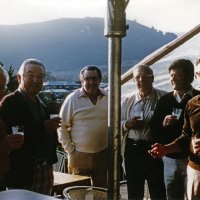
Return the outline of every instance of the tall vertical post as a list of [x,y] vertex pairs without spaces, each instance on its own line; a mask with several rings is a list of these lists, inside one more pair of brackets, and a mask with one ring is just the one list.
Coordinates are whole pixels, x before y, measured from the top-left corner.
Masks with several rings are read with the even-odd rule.
[[120,151],[121,145],[120,132],[121,100],[121,43],[122,37],[126,36],[126,24],[125,9],[129,1],[123,0],[107,0],[107,16],[105,19],[105,25],[104,34],[108,39],[108,71],[109,75],[108,82],[109,93],[108,104],[108,126],[109,134],[108,139],[109,143],[108,146],[109,150],[108,171],[108,200],[120,200],[120,191],[119,187],[120,177]]
[[119,198],[120,193],[119,189],[120,173],[119,168],[120,160],[120,115],[121,111],[120,107],[121,89],[121,83],[120,85],[121,79],[120,77],[121,73],[121,42],[120,38],[114,38],[116,37],[112,38],[109,38],[109,73],[109,101],[108,105],[109,109],[108,116],[109,138],[108,140],[109,142],[108,147],[109,145],[108,168],[108,199],[118,200]]

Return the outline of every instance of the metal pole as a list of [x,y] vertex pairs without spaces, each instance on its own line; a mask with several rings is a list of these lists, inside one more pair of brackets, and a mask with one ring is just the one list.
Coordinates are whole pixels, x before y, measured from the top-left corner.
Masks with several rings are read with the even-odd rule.
[[109,38],[108,41],[108,66],[109,78],[108,82],[109,86],[108,85],[109,90],[108,109],[108,122],[109,134],[108,139],[109,143],[108,145],[109,149],[108,172],[108,200],[120,200],[119,180],[120,182],[120,153],[121,141],[120,137],[121,105],[121,48],[121,38],[126,35],[126,25],[125,8],[129,1],[121,0],[108,0],[107,9],[107,16],[105,19],[105,28],[104,32],[105,36]]
[[119,189],[119,184],[120,178],[119,180],[120,173],[119,169],[120,159],[120,117],[121,110],[120,107],[121,107],[120,103],[121,95],[121,83],[120,85],[121,79],[121,38],[109,38],[109,53],[110,51],[109,58],[109,105],[108,103],[109,109],[108,117],[109,137],[109,150],[108,177],[108,199],[117,200],[119,199],[120,192]]

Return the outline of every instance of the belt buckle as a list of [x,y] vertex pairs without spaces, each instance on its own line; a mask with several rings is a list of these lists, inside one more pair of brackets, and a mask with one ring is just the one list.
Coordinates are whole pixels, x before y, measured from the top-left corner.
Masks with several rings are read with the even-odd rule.
[[136,140],[133,140],[133,146],[137,146],[138,144]]
[[135,140],[133,143],[133,146],[137,146],[137,142]]

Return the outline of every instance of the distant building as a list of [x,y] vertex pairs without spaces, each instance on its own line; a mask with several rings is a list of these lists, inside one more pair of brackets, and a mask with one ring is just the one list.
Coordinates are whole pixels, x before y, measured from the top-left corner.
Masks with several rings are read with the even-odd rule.
[[59,81],[52,81],[50,82],[45,82],[43,85],[43,90],[59,89],[64,89],[71,92],[81,87],[81,84],[76,82]]
[[[43,85],[43,90],[59,89],[64,89],[71,92],[81,87],[81,83],[79,82],[75,82],[59,81],[52,81],[48,82],[45,82]],[[100,87],[102,88],[106,88],[107,87],[107,83],[100,83]]]

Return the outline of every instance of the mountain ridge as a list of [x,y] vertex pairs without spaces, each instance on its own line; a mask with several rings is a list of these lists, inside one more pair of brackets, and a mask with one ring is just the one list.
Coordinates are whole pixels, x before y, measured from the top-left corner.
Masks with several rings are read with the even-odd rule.
[[[22,61],[27,58],[33,57],[41,60],[47,66],[47,70],[61,77],[66,73],[65,78],[70,78],[74,79],[75,74],[77,74],[84,65],[93,64],[98,65],[103,71],[107,71],[108,47],[108,40],[105,38],[103,33],[104,29],[104,18],[94,18],[88,17],[86,18],[64,18],[42,22],[28,24],[14,25],[0,25],[0,42],[1,46],[0,51],[0,61],[2,62],[7,66],[12,65],[14,69],[18,69]],[[176,38],[176,34],[172,33],[164,33],[155,29],[140,24],[135,21],[127,20],[127,24],[129,25],[129,30],[127,30],[127,36],[122,39],[122,71],[126,71],[130,65],[131,66],[155,50]]]

